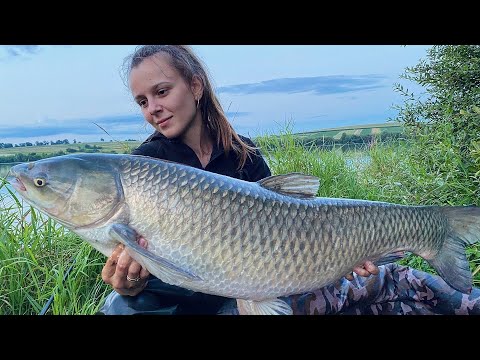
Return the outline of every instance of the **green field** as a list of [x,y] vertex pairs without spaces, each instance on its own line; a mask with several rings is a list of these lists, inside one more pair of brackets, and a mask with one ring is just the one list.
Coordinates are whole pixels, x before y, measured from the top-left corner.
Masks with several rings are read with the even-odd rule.
[[372,124],[356,125],[332,128],[320,129],[320,130],[305,132],[296,133],[296,137],[297,136],[303,139],[310,140],[318,138],[326,137],[330,137],[336,139],[341,139],[343,132],[347,135],[367,136],[368,135],[378,135],[386,133],[402,133],[404,128],[400,125],[395,123],[382,123],[380,124]]
[[38,154],[47,154],[56,153],[62,151],[67,152],[67,149],[75,149],[78,153],[86,150],[85,146],[95,147],[100,148],[98,152],[107,153],[127,153],[139,146],[142,142],[138,141],[113,141],[111,142],[93,142],[87,143],[67,144],[49,145],[33,146],[17,147],[2,149],[0,149],[0,163],[2,156],[8,156],[16,154],[29,154],[33,153]]

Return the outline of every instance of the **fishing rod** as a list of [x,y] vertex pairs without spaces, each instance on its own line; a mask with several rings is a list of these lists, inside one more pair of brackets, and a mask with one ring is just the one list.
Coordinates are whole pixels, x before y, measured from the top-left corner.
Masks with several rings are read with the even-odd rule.
[[[45,315],[54,299],[55,289],[54,290],[52,293],[52,294],[43,308],[38,315]],[[74,257],[72,261],[71,259],[71,264],[69,268],[65,274],[62,280],[62,285],[64,284],[69,274],[73,268],[76,260]]]

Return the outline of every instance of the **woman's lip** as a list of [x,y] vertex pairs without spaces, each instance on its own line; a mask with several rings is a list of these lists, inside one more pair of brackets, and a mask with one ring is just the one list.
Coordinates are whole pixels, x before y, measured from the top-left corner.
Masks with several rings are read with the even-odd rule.
[[171,119],[171,115],[170,117],[163,119],[155,123],[158,125],[161,125],[170,119]]
[[169,120],[171,119],[168,119],[158,124],[157,126],[161,128],[167,128],[169,126],[170,122]]

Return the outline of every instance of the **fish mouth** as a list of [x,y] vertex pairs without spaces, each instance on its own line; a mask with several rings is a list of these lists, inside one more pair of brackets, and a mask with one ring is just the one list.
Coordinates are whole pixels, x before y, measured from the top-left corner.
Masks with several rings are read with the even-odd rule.
[[19,177],[14,175],[10,175],[12,176],[7,176],[7,181],[12,185],[14,189],[20,192],[26,192],[27,190],[25,186]]

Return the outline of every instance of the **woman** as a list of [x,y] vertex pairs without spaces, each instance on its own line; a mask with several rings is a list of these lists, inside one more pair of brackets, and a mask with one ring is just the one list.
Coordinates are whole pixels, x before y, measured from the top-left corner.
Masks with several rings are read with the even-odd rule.
[[[251,140],[236,133],[228,121],[211,85],[204,67],[189,47],[168,45],[149,45],[140,47],[125,60],[129,87],[146,120],[156,130],[133,154],[149,156],[182,163],[209,171],[253,182],[271,175],[269,168]],[[108,296],[101,312],[107,314],[202,314],[236,313],[235,300],[191,291],[167,284],[152,276],[124,251],[123,245],[119,245],[108,259],[102,271],[102,279],[116,290]],[[340,312],[343,305],[354,300],[352,286],[376,277],[361,279],[350,274],[338,283],[317,292],[286,298],[296,313],[328,313],[330,308]],[[352,271],[362,276],[379,273],[379,268],[370,262],[366,262],[363,267],[357,267]],[[327,302],[318,303],[320,293],[327,300],[326,294],[333,294]],[[148,239],[139,239],[140,246],[146,246]],[[342,296],[337,296],[339,290],[344,291]],[[376,281],[376,285],[384,283]]]

